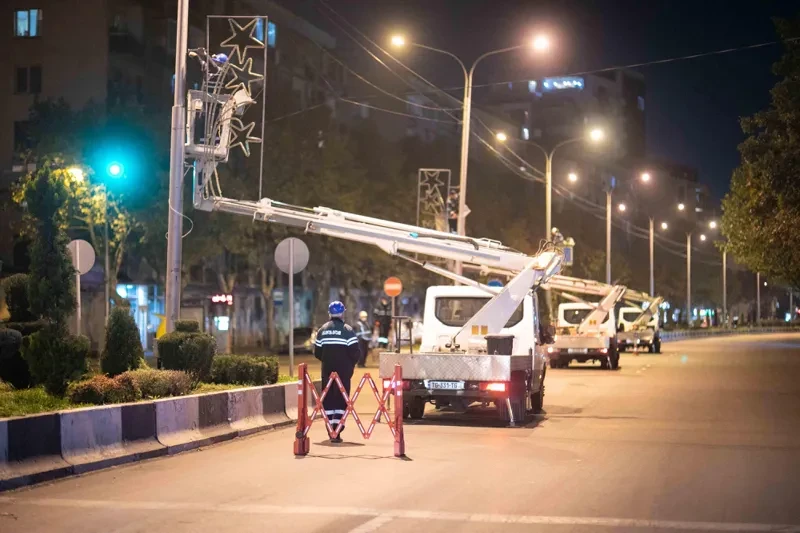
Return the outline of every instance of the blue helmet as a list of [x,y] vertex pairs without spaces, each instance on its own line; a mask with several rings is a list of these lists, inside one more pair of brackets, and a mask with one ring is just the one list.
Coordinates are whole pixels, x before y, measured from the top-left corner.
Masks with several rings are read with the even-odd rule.
[[328,310],[328,314],[332,317],[342,317],[346,309],[344,305],[341,301],[334,301],[329,304]]

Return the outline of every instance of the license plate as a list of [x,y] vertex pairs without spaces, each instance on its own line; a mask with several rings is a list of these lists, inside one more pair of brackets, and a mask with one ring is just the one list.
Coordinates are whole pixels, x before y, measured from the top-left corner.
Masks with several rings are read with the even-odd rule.
[[589,350],[585,348],[571,348],[567,350],[569,354],[586,354]]
[[434,381],[426,380],[424,383],[426,388],[430,389],[449,390],[464,390],[464,381]]

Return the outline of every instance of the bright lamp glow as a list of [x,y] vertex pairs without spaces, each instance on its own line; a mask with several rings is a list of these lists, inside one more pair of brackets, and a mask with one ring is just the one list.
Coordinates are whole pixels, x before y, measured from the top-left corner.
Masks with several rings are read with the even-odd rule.
[[714,229],[718,228],[717,227],[717,222],[715,221],[711,221],[709,224],[709,228]]
[[625,212],[627,208],[625,204],[624,203],[620,203],[618,206],[619,211],[621,212]]
[[645,172],[643,173],[642,173],[640,177],[642,182],[644,182],[646,183],[650,181],[651,177],[651,176],[649,173]]
[[573,172],[574,173],[569,173],[568,176],[569,181],[573,183],[577,182],[578,178],[577,174]]
[[681,211],[685,210],[685,204],[683,203],[679,203],[677,207],[679,211]]
[[124,173],[124,169],[123,165],[117,162],[113,162],[108,165],[107,170],[108,175],[112,177],[120,177]]
[[599,128],[595,128],[590,131],[589,135],[590,139],[594,142],[599,142],[605,139],[605,134],[603,130]]
[[67,169],[67,171],[71,178],[77,182],[83,182],[85,176],[83,170],[79,167],[71,167]]
[[506,133],[501,131],[496,133],[496,139],[501,142],[503,142],[507,141],[507,135],[505,134]]
[[534,50],[541,52],[550,49],[550,41],[548,37],[544,35],[540,35],[535,37],[532,43]]
[[668,223],[666,222],[662,222],[661,225],[661,229],[664,230],[668,229]]
[[405,38],[401,35],[394,35],[391,39],[391,44],[396,47],[401,47],[405,46],[406,42]]
[[700,236],[700,240],[703,241],[707,240],[706,239],[706,235],[705,234],[701,234]]

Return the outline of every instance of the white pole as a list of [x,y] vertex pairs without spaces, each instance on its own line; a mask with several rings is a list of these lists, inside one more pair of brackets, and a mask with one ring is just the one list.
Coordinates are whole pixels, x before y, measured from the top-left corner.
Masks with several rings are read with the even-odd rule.
[[294,377],[294,292],[294,240],[290,238],[289,243],[289,352],[290,364],[289,373],[290,377]]
[[612,195],[610,188],[607,192],[606,205],[606,283],[610,285],[611,283],[611,229]]
[[686,300],[687,312],[687,325],[691,326],[693,322],[691,304],[691,238],[692,234],[687,232],[687,263],[686,267],[687,277]]
[[[545,176],[546,200],[545,213],[546,219],[544,240],[551,240],[552,218],[552,167],[553,153],[546,154],[546,167]],[[547,291],[549,296],[550,291]]]
[[104,236],[105,245],[104,246],[104,273],[105,281],[104,286],[105,302],[105,322],[108,323],[110,311],[110,288],[111,280],[109,276],[110,269],[109,250],[109,232],[108,209],[108,192],[105,184],[103,184],[104,204],[104,217],[105,221]]
[[757,308],[756,317],[757,324],[760,325],[761,321],[761,315],[760,292],[761,285],[760,276],[760,272],[756,272],[756,277],[757,290],[756,297],[756,304]]
[[727,250],[723,249],[723,270],[722,274],[723,288],[723,316],[724,326],[728,328],[728,318],[727,295]]
[[177,19],[174,96],[171,120],[170,165],[168,226],[166,288],[166,332],[172,332],[180,314],[181,288],[182,230],[184,159],[185,129],[186,67],[189,0],[177,0]]
[[82,322],[81,294],[81,276],[79,268],[81,264],[80,259],[80,249],[79,242],[75,242],[75,264],[77,265],[76,274],[76,317],[77,321],[76,326],[76,334],[81,336],[82,327],[81,320]]
[[795,313],[794,309],[793,296],[793,290],[789,289],[789,306],[790,320],[790,324],[793,322]]
[[[460,165],[459,194],[459,201],[457,227],[458,235],[462,236],[466,235],[466,210],[467,176],[468,160],[470,133],[471,102],[472,88],[472,71],[465,76],[465,85],[462,118],[461,158]],[[462,264],[459,260],[456,264],[456,273],[462,275]]]
[[649,220],[649,247],[650,277],[650,296],[654,298],[654,219],[651,217]]

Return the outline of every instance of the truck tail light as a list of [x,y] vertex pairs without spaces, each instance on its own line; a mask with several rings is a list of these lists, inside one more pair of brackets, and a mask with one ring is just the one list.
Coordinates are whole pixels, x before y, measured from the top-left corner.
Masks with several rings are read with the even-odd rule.
[[547,348],[547,352],[549,353],[553,353],[557,351],[557,349],[553,346],[548,346]]
[[603,348],[599,350],[601,351],[600,352],[604,354],[608,353],[608,349],[607,348]]
[[484,391],[491,392],[506,392],[506,382],[489,382],[480,384],[480,389]]

